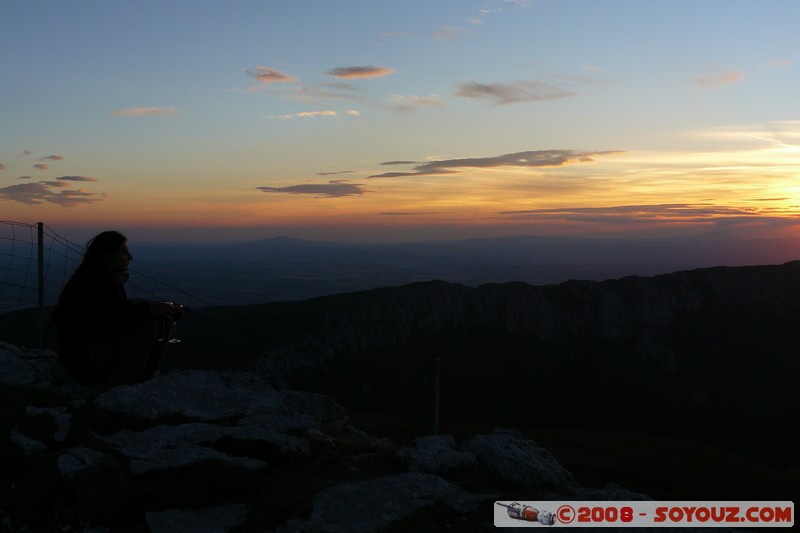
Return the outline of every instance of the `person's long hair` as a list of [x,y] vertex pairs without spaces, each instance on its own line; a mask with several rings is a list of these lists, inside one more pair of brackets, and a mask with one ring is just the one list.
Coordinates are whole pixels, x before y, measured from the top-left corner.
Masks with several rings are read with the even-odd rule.
[[101,263],[104,254],[113,253],[117,251],[123,243],[127,242],[127,238],[121,233],[117,231],[109,230],[98,234],[87,242],[86,249],[81,266],[88,265],[95,265]]
[[[101,264],[104,254],[116,252],[123,243],[127,242],[127,238],[121,233],[117,231],[109,230],[101,233],[89,240],[86,245],[86,250],[81,263],[73,274],[72,278],[75,278],[82,271]],[[59,304],[52,311],[49,322],[51,324],[56,324],[60,318],[62,313],[60,309],[64,292],[63,290],[59,298]],[[66,285],[69,286],[72,279]]]

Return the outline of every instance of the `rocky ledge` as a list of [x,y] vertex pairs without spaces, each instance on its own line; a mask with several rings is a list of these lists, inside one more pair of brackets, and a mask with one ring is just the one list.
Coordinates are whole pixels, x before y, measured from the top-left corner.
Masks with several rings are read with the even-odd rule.
[[502,429],[457,440],[449,434],[425,435],[404,444],[370,436],[352,425],[348,412],[329,397],[302,391],[278,391],[263,379],[245,372],[183,371],[166,374],[143,384],[102,391],[74,383],[59,367],[52,351],[28,349],[0,342],[0,446],[0,531],[55,531],[70,532],[141,531],[164,532],[308,531],[345,532],[394,531],[493,530],[494,502],[508,500],[572,499],[579,500],[637,500],[649,498],[612,483],[602,488],[582,488],[550,452],[516,431]]

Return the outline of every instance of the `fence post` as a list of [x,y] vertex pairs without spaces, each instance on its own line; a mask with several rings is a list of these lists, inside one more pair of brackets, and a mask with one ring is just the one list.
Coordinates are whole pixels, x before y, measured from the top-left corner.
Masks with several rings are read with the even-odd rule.
[[39,320],[39,347],[43,349],[44,345],[45,314],[44,301],[45,290],[44,283],[44,254],[43,231],[43,223],[38,221],[37,226],[38,270],[38,298]]

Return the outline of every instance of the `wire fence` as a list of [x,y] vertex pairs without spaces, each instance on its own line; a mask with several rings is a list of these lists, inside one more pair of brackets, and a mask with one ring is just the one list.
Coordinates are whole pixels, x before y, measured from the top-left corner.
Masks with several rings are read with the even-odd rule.
[[[45,325],[47,308],[57,303],[60,292],[82,260],[85,246],[74,243],[59,235],[44,223],[33,224],[9,221],[0,221],[0,314],[31,308],[39,308],[40,331]],[[131,268],[126,288],[130,298],[169,301],[179,301],[186,306],[206,307],[214,304]]]
[[[0,316],[17,311],[38,307],[40,341],[46,318],[47,308],[57,303],[60,292],[82,260],[85,248],[59,235],[51,228],[41,222],[33,224],[10,221],[0,221]],[[126,288],[129,297],[168,301],[179,301],[191,308],[210,307],[215,304],[131,268]],[[437,357],[434,361],[435,369],[433,427],[434,435],[440,431],[440,377],[442,359]],[[273,344],[264,335],[251,329],[238,328],[224,332],[256,341],[263,346]],[[539,428],[539,431],[586,451],[602,456],[579,443],[558,433]],[[253,370],[266,376],[272,373],[272,365],[266,364],[266,358],[254,361]],[[208,327],[218,328],[220,324],[213,324]],[[20,320],[29,321],[28,314]],[[27,327],[29,324],[11,326]]]

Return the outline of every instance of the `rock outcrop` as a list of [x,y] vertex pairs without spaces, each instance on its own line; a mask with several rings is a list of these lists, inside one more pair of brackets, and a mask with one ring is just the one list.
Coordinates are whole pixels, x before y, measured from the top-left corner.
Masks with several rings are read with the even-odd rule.
[[312,392],[275,390],[265,379],[246,372],[176,371],[135,386],[122,386],[106,391],[80,386],[58,368],[54,353],[0,343],[0,387],[4,400],[0,431],[2,454],[0,485],[0,529],[15,531],[111,531],[119,529],[160,532],[288,531],[371,532],[391,527],[412,530],[453,527],[466,531],[492,530],[493,502],[498,499],[566,498],[571,495],[616,496],[625,490],[615,484],[603,489],[582,489],[551,453],[518,433],[501,430],[456,441],[451,435],[421,436],[407,446],[382,438],[374,438],[351,425],[347,411],[330,398]]
[[[630,277],[599,282],[571,281],[545,287],[516,282],[472,287],[441,281],[430,281],[295,302],[278,302],[242,307],[197,309],[181,326],[185,342],[175,354],[175,366],[201,364],[219,371],[229,366],[252,369],[295,388],[330,395],[350,410],[372,409],[402,417],[429,417],[435,365],[441,372],[441,417],[446,420],[495,425],[539,425],[543,406],[550,417],[565,425],[636,432],[709,444],[782,469],[797,466],[792,431],[785,421],[800,418],[800,390],[795,383],[800,367],[796,352],[800,339],[796,325],[800,320],[800,261],[780,265],[708,268],[649,277]],[[239,342],[236,359],[218,357],[219,352]],[[748,419],[758,419],[760,424],[740,424]],[[220,338],[218,330],[237,332]]]
[[[470,287],[443,281],[429,281],[298,301],[286,301],[244,306],[191,308],[180,324],[182,343],[171,347],[167,363],[170,369],[245,370],[264,376],[277,388],[316,392],[351,410],[378,412],[403,418],[429,419],[433,408],[434,372],[438,375],[441,420],[498,427],[555,425],[596,430],[624,431],[706,444],[782,470],[798,466],[792,425],[785,422],[800,418],[800,389],[795,385],[800,366],[796,352],[800,339],[800,261],[779,265],[707,268],[648,277],[629,277],[598,282],[576,281],[540,286],[517,282]],[[22,335],[18,324],[39,325],[35,310],[22,310],[0,322],[0,338],[23,345],[38,335]],[[15,375],[19,386],[39,378],[30,364]],[[64,382],[58,371],[42,367],[38,372],[53,372],[52,383]],[[142,409],[160,409],[143,400]],[[300,396],[295,401],[313,402]]]

